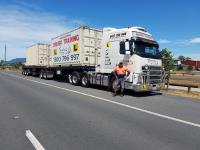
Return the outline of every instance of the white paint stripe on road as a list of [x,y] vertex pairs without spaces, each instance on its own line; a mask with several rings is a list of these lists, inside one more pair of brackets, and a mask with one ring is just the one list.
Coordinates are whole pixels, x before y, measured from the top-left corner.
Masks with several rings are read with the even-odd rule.
[[65,88],[60,87],[53,85],[42,82],[37,81],[30,79],[26,78],[11,74],[5,73],[3,73],[3,74],[17,78],[19,78],[33,82],[37,83],[51,87],[58,88],[56,89],[61,89],[67,91],[90,97],[100,100],[105,101],[110,103],[115,104],[128,108],[142,112],[146,113],[147,114],[153,115],[161,118],[165,118],[166,119],[175,121],[181,123],[196,127],[200,128],[200,124],[195,123],[187,121],[173,117],[157,113],[147,110],[136,107],[121,103],[114,101],[104,98],[99,97],[92,95],[77,91]]
[[25,134],[26,136],[33,145],[36,150],[45,150],[45,149],[36,138],[30,130],[26,130]]

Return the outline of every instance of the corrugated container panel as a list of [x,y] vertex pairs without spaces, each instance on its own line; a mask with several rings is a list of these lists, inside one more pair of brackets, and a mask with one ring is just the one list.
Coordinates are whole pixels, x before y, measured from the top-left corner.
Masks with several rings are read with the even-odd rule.
[[48,66],[49,64],[50,47],[50,45],[46,44],[44,44],[38,43],[40,44],[36,44],[31,46],[27,48],[26,53],[26,65],[29,66]]
[[87,27],[81,27],[79,28],[71,31],[52,39],[51,48],[51,60],[50,65],[53,66],[61,65],[62,66],[74,65],[75,66],[85,66],[85,65],[89,66],[93,66],[97,64],[100,56],[101,45],[102,31],[100,30],[95,29]]
[[189,60],[188,60],[181,61],[182,64],[191,66],[196,68],[200,68],[200,61]]

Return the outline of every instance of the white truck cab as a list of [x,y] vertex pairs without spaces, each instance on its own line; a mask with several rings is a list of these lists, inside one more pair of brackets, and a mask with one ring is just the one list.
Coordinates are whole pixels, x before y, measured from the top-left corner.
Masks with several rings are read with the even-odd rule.
[[[159,46],[157,42],[153,38],[151,34],[147,32],[144,28],[138,27],[130,27],[126,28],[119,29],[111,28],[104,28],[103,31],[101,56],[99,59],[100,64],[97,65],[96,69],[96,73],[98,74],[110,75],[110,77],[104,79],[112,80],[107,82],[110,84],[114,82],[111,78],[112,78],[112,72],[115,67],[119,62],[123,61],[124,65],[127,66],[131,73],[126,79],[125,88],[133,90],[137,92],[144,91],[148,91],[159,90],[163,84],[162,85],[163,79],[163,70],[160,52],[159,51]],[[106,82],[108,81],[101,81]]]

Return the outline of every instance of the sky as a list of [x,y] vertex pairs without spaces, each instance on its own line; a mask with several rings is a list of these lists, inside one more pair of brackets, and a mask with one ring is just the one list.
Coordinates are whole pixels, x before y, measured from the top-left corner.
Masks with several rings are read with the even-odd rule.
[[52,38],[68,31],[81,25],[86,25],[101,29],[104,27],[109,27],[122,28],[130,26],[139,26],[143,27],[153,35],[154,39],[158,41],[160,45],[160,49],[164,48],[168,48],[176,58],[181,55],[195,59],[200,59],[200,0],[124,0],[126,1],[118,0],[101,0],[97,1],[93,0],[20,0],[0,0],[0,59],[4,59],[4,48],[6,43],[7,49],[7,60],[25,57],[26,53],[25,54],[26,47],[39,42],[46,43],[50,43],[51,39]]

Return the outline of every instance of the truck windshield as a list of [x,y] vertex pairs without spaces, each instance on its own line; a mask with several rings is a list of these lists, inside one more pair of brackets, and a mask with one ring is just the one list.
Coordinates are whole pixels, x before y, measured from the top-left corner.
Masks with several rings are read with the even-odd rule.
[[161,56],[159,52],[159,48],[158,44],[154,43],[150,42],[152,43],[140,41],[136,41],[134,42],[135,46],[135,53],[142,57],[152,58],[159,59],[161,58]]

